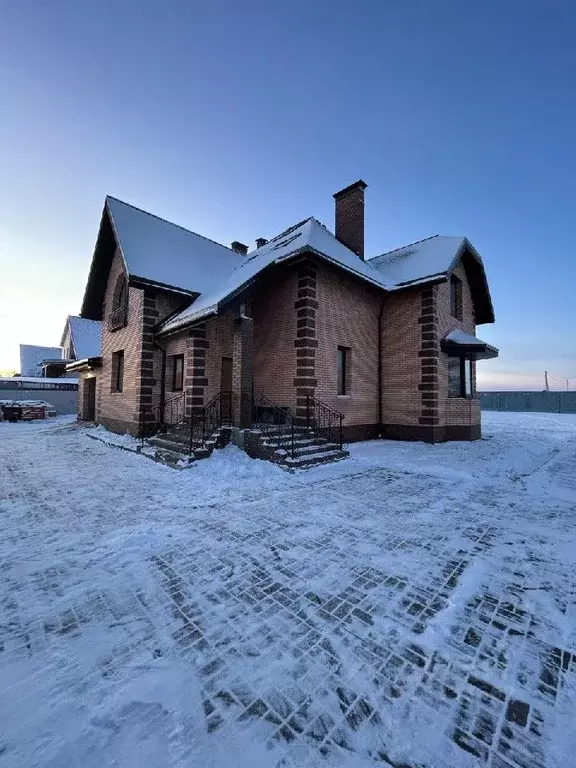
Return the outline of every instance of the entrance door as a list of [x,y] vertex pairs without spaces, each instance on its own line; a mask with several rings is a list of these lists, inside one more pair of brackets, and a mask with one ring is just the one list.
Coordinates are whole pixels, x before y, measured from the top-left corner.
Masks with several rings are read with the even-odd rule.
[[95,417],[96,387],[96,377],[92,377],[84,380],[83,387],[83,412],[82,419],[89,421],[94,421]]
[[230,423],[232,415],[232,357],[222,357],[220,390],[221,394],[221,418],[224,423]]

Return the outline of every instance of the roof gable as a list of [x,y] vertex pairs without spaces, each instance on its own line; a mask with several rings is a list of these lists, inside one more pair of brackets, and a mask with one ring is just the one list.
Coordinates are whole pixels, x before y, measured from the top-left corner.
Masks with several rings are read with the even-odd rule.
[[69,331],[76,360],[81,360],[93,357],[98,357],[101,352],[101,345],[102,323],[98,321],[76,316],[68,316],[65,329],[62,337],[61,346],[63,346],[67,331]]
[[185,293],[192,297],[210,290],[237,266],[242,257],[227,247],[110,196],[106,196],[105,203],[81,312],[82,317],[95,320],[101,320],[101,308],[109,272],[116,247],[120,249],[129,277],[147,283]]
[[215,290],[200,296],[192,305],[171,319],[162,326],[162,332],[171,332],[199,319],[217,313],[220,305],[229,300],[250,285],[257,276],[270,266],[278,264],[304,252],[313,253],[349,272],[382,288],[386,287],[377,272],[344,245],[337,240],[335,235],[314,218],[309,218],[291,227],[246,256],[242,261]]
[[368,264],[379,272],[382,278],[389,286],[400,287],[447,274],[453,266],[465,243],[465,238],[436,235],[425,239],[382,254],[369,260]]
[[43,360],[50,359],[61,360],[63,357],[63,351],[61,347],[48,347],[44,346],[20,344],[20,368],[21,376],[40,377],[41,373],[40,366]]

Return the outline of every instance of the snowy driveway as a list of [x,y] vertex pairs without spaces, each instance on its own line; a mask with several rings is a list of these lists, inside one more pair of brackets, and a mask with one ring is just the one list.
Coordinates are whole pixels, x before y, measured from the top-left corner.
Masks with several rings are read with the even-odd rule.
[[378,442],[353,446],[351,460],[293,475],[228,449],[181,473],[95,440],[62,418],[53,424],[0,425],[0,768],[186,767],[343,765],[347,766],[545,768],[574,765],[576,701],[576,416],[485,414],[483,442],[434,446]]

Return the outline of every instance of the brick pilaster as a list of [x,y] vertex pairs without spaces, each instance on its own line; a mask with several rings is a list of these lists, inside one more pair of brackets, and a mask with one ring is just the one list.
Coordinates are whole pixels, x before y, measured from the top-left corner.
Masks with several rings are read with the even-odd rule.
[[293,381],[296,392],[296,417],[306,418],[306,396],[314,397],[317,384],[315,365],[318,342],[316,335],[316,313],[318,308],[317,293],[317,269],[313,263],[307,263],[298,270],[297,299],[294,305],[296,312],[296,337],[294,344],[296,351],[296,375]]
[[158,323],[159,315],[156,306],[156,292],[145,290],[143,300],[142,331],[142,343],[140,357],[138,416],[141,425],[144,413],[153,407],[153,392],[156,382],[154,375],[154,356],[157,351],[154,345],[154,326]]
[[421,414],[419,418],[419,424],[435,427],[439,425],[438,398],[439,379],[438,374],[439,344],[439,337],[437,303],[437,287],[433,286],[422,290],[421,295],[421,313],[419,319],[421,327],[421,339],[419,355],[421,362],[421,381],[419,388],[421,395]]
[[251,399],[253,383],[253,339],[254,335],[253,320],[248,317],[238,317],[234,322],[232,377],[233,395],[233,424],[238,427],[247,428],[252,425],[252,414]]
[[206,375],[206,353],[209,346],[206,331],[206,323],[193,327],[189,332],[186,346],[184,387],[187,394],[186,402],[187,416],[196,408],[201,408],[205,403],[205,389],[208,383]]

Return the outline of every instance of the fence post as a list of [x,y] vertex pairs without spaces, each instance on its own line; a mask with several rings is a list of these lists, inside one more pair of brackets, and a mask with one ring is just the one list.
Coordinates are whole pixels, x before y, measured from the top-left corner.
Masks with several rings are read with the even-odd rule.
[[342,432],[342,424],[343,416],[341,413],[339,416],[339,446],[341,451],[343,447]]

